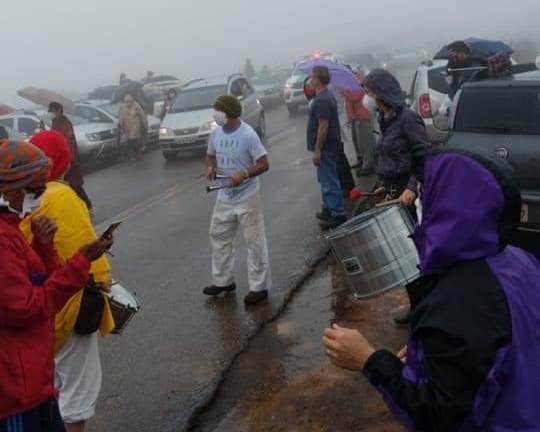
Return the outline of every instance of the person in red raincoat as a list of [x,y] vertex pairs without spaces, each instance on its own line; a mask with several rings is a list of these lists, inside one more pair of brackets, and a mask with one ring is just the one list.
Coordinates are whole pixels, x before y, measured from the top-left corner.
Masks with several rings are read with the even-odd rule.
[[57,102],[52,102],[49,106],[49,112],[53,117],[51,129],[60,132],[65,138],[70,145],[72,154],[71,168],[65,176],[65,179],[78,195],[86,204],[89,210],[92,210],[92,203],[83,187],[84,183],[81,167],[80,157],[75,134],[72,123],[63,113],[63,106]]
[[84,247],[62,266],[53,245],[56,227],[48,218],[36,218],[32,221],[33,245],[28,244],[19,227],[20,220],[38,207],[41,195],[45,191],[49,170],[49,160],[38,148],[28,143],[5,140],[0,140],[0,366],[0,432],[26,431],[39,432],[63,432],[64,428],[55,398],[54,379],[54,317],[72,296],[86,283],[91,262],[103,255],[112,244],[112,239],[99,240]]

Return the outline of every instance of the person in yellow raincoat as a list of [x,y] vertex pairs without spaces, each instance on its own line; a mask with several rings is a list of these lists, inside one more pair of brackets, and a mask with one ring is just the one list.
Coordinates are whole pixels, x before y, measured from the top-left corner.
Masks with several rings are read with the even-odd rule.
[[[70,299],[64,308],[56,315],[55,324],[56,329],[55,350],[55,384],[60,393],[59,402],[60,410],[67,432],[84,432],[85,423],[95,414],[95,406],[101,387],[101,368],[98,345],[98,332],[88,335],[80,335],[74,331],[82,301],[84,286],[80,291]],[[58,229],[54,243],[61,260],[66,260],[79,250],[81,246],[97,239],[86,204],[80,199],[69,185],[62,180],[64,175],[70,169],[71,152],[68,144],[62,135],[54,131],[44,131],[33,136],[31,142],[42,150],[52,163],[51,173],[39,207],[31,217],[46,216],[56,224]],[[110,263],[103,257],[91,264],[91,274],[96,282],[101,283],[106,291],[111,289]],[[102,337],[114,330],[114,322],[108,302],[106,300],[100,330]],[[21,228],[27,239],[31,241],[30,217],[21,222]]]

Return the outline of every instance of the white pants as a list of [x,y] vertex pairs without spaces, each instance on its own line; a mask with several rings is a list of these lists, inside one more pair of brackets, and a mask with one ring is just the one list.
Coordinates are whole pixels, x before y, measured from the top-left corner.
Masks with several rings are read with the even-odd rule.
[[102,374],[98,344],[98,332],[88,335],[79,335],[72,332],[65,344],[56,356],[55,385],[60,392],[59,405],[62,418],[67,423],[75,423],[88,420],[94,416],[96,403],[101,388]]
[[213,284],[217,286],[227,286],[234,283],[235,253],[235,246],[238,228],[241,228],[247,245],[248,251],[247,257],[249,285],[250,291],[259,291],[268,290],[271,285],[271,275],[261,198],[259,192],[244,202],[237,204],[228,204],[217,200],[215,205],[210,228],[210,240],[212,248],[212,268]]

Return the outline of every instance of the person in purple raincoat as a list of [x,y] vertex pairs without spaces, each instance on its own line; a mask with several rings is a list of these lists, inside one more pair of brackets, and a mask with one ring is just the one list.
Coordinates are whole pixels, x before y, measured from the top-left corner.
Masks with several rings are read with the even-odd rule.
[[324,338],[327,354],[333,363],[346,369],[362,371],[382,396],[395,417],[410,431],[465,431],[499,432],[540,431],[540,260],[508,243],[519,222],[521,198],[511,179],[511,168],[502,160],[453,151],[440,151],[427,154],[415,172],[421,184],[422,219],[413,236],[419,253],[422,277],[407,287],[412,309],[407,348],[397,355],[383,349],[376,351],[359,332],[335,325],[326,330]]

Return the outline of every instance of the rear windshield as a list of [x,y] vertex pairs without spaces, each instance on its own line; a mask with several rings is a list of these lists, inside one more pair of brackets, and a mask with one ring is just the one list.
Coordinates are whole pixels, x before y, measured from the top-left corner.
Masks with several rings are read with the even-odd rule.
[[503,87],[481,88],[467,88],[462,90],[457,109],[454,130],[465,132],[488,133],[524,135],[540,135],[540,86],[532,86],[528,87]]
[[429,88],[443,94],[448,94],[449,88],[444,73],[446,69],[445,67],[439,67],[441,68],[430,69],[428,73],[428,82]]

